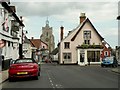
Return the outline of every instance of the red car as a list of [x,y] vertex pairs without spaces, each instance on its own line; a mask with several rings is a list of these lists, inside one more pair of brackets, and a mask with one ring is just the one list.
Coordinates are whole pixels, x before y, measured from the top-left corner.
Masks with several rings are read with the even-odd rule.
[[10,65],[10,67],[8,71],[9,75],[9,81],[13,81],[15,78],[19,78],[32,77],[36,77],[34,78],[38,80],[38,76],[40,76],[40,67],[36,61],[32,59],[28,58],[24,58],[26,59],[18,59],[14,61],[14,63]]

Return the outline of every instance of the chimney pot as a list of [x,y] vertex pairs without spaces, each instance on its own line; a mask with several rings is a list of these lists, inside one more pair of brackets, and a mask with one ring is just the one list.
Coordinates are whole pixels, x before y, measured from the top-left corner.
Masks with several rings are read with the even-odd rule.
[[31,37],[32,41],[34,38],[35,37]]
[[81,17],[84,17],[85,15],[85,13],[81,13]]
[[64,27],[62,26],[60,27],[61,31],[60,35],[61,37],[60,36],[62,42],[63,37],[63,31]]
[[86,18],[85,13],[81,13],[80,16],[80,25]]

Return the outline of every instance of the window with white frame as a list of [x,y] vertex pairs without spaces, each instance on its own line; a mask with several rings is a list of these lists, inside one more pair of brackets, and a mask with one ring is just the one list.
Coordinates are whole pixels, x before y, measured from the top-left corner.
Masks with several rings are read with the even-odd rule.
[[64,49],[69,49],[70,47],[70,42],[64,42]]
[[63,59],[66,61],[71,61],[71,53],[63,53]]
[[105,51],[104,54],[104,56],[108,56],[108,51]]
[[84,44],[90,44],[90,40],[84,40]]
[[90,44],[91,32],[91,31],[86,30],[88,31],[83,31],[84,44]]
[[83,34],[84,32],[83,36],[84,34],[84,39],[90,39],[91,37],[91,31],[84,31]]

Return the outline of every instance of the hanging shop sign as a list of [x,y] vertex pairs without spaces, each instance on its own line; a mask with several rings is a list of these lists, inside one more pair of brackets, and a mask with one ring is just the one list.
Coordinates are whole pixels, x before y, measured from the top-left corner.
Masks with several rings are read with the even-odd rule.
[[0,40],[0,48],[3,48],[5,45],[5,41],[4,40]]

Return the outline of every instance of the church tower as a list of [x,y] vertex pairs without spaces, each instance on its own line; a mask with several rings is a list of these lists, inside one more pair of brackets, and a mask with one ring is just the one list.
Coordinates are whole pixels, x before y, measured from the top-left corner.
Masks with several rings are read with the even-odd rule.
[[53,32],[52,31],[52,27],[49,26],[49,22],[47,18],[46,22],[46,26],[44,27],[42,27],[42,33],[40,37],[40,38],[43,42],[47,43],[49,52],[50,53],[53,51],[55,46]]

